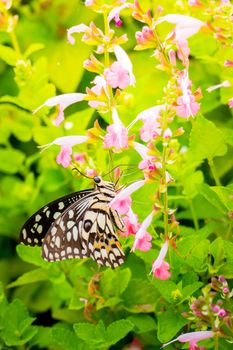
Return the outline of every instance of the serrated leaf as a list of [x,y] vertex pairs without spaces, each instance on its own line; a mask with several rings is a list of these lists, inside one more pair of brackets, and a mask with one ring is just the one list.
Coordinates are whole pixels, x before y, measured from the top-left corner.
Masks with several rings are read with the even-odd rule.
[[219,266],[224,259],[225,258],[224,243],[224,242],[221,237],[219,237],[213,241],[210,246],[210,251],[214,259],[214,266],[217,267]]
[[201,160],[208,159],[210,160],[217,156],[222,156],[227,152],[227,148],[224,135],[220,129],[215,126],[216,125],[202,116],[200,114],[193,123],[193,127],[190,136],[190,150],[192,154],[194,159]]
[[138,314],[140,315],[136,315],[130,316],[126,319],[128,320],[132,323],[134,324],[134,332],[137,334],[148,332],[153,330],[156,329],[156,325],[155,321],[151,316],[143,314]]
[[88,349],[89,348],[85,348],[83,343],[76,335],[72,329],[67,325],[63,324],[59,324],[52,327],[51,338],[52,336],[52,342],[54,343],[60,347],[65,350],[81,350]]
[[168,310],[158,315],[158,330],[157,334],[160,341],[162,343],[168,342],[170,340],[175,336],[177,332],[181,330],[181,328],[189,322],[188,320],[183,318],[180,314],[180,313],[173,311],[175,310],[168,309]]
[[98,321],[100,322],[96,325],[95,325],[88,323],[78,323],[74,324],[74,330],[78,337],[84,341],[88,344],[93,345],[91,344],[99,345],[105,341],[105,329],[104,325],[102,321]]
[[106,339],[110,346],[111,345],[116,343],[123,338],[134,328],[134,324],[129,320],[125,320],[121,319],[122,320],[118,320],[112,323],[107,327],[107,330]]
[[25,305],[19,300],[15,299],[8,307],[5,312],[5,316],[3,317],[2,324],[2,329],[0,335],[4,341],[7,346],[17,346],[22,345],[29,341],[36,333],[37,331],[36,327],[31,326],[31,323],[36,319],[28,316],[29,315]]

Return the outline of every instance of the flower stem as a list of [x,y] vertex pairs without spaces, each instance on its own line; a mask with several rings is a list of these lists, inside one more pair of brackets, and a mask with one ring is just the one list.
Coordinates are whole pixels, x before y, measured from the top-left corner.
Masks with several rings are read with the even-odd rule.
[[221,183],[218,175],[216,169],[215,165],[213,161],[213,159],[208,159],[208,163],[213,177],[217,186],[221,186]]
[[214,350],[218,350],[219,348],[218,336],[216,335],[214,338]]
[[[104,20],[104,31],[107,38],[109,35],[109,29],[108,16],[107,11],[105,11],[103,12]],[[105,66],[108,67],[109,67],[110,62],[109,61],[108,43],[105,43],[104,48],[104,52]]]
[[13,47],[19,57],[21,54],[21,52],[17,38],[14,31],[13,30],[9,32],[10,37],[12,42]]
[[168,197],[166,179],[166,161],[167,145],[164,145],[163,150],[162,157],[162,161],[163,177],[162,175],[163,181],[163,186],[165,187],[163,195],[164,215],[164,229],[165,237],[168,238]]

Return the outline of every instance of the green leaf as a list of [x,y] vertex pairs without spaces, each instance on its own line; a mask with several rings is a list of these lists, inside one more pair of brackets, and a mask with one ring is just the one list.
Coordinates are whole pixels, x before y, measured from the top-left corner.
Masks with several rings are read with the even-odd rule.
[[190,136],[190,151],[194,159],[201,160],[208,159],[212,159],[217,156],[223,156],[227,151],[227,147],[225,141],[224,135],[221,130],[216,127],[214,123],[204,118],[203,116],[199,115],[193,123],[193,127]]
[[210,244],[208,240],[202,239],[196,246],[195,244],[187,257],[186,262],[197,272],[203,272],[207,270],[207,262],[209,250],[209,244]]
[[41,247],[37,247],[37,246],[34,247],[22,245],[19,245],[16,247],[17,253],[22,260],[31,264],[33,264],[37,266],[48,268],[49,266],[49,265],[41,256]]
[[30,45],[27,49],[24,54],[24,57],[27,58],[29,57],[34,53],[38,51],[43,49],[45,46],[44,44],[40,43],[34,43]]
[[210,251],[214,259],[214,266],[217,267],[221,264],[225,257],[224,244],[224,242],[221,237],[219,237],[213,241],[210,246]]
[[128,320],[132,323],[134,324],[134,332],[137,334],[148,332],[153,330],[156,329],[156,325],[155,321],[151,316],[143,314],[138,314],[140,315],[136,315],[130,316],[126,319]]
[[0,58],[8,64],[8,65],[15,66],[17,61],[19,58],[16,52],[10,47],[2,45],[0,45]]
[[109,345],[112,345],[116,343],[123,338],[134,328],[134,324],[129,320],[128,320],[120,319],[122,320],[118,320],[110,324],[107,328],[107,330],[106,339]]
[[131,279],[131,280],[128,285],[128,286],[122,295],[123,301],[126,308],[133,312],[150,312],[154,310],[154,306],[157,302],[158,297],[159,293],[158,292],[155,288],[153,284],[148,282],[148,281],[141,279]]
[[175,311],[171,309],[168,309],[168,310],[158,315],[158,330],[157,334],[160,341],[162,343],[168,342],[170,340],[175,336],[177,332],[181,330],[182,327],[186,325],[189,321],[181,316],[180,313]]
[[86,342],[86,343],[91,345],[96,344],[96,346],[101,344],[105,342],[105,335],[106,337],[105,331],[106,333],[105,327],[103,321],[98,321],[100,322],[96,325],[95,325],[88,323],[77,323],[73,325],[75,332],[79,338]]
[[25,158],[25,155],[21,151],[12,149],[0,149],[0,171],[4,172],[5,173],[12,174],[17,173],[20,169],[22,165]]
[[51,338],[52,336],[52,342],[56,344],[58,346],[65,350],[82,350],[86,349],[83,344],[83,343],[76,335],[72,329],[72,328],[67,325],[63,324],[58,324],[52,327],[52,329]]
[[[225,213],[226,215],[226,209],[216,192],[213,187],[210,186],[205,183],[202,184],[198,186],[199,190],[199,193],[208,201],[222,213],[224,214]],[[215,188],[216,190],[216,187]]]
[[37,282],[42,281],[48,280],[48,274],[44,269],[40,268],[27,272],[22,275],[16,280],[8,285],[8,288],[11,288],[23,285]]
[[232,194],[233,192],[231,188],[220,186],[214,186],[210,188],[217,194],[217,195],[222,203],[229,211],[233,211],[233,205]]
[[19,300],[15,299],[8,307],[3,318],[2,323],[2,329],[0,335],[4,341],[7,346],[18,346],[26,343],[35,335],[37,331],[36,327],[31,326],[31,323],[36,319],[29,316],[28,312],[24,304]]

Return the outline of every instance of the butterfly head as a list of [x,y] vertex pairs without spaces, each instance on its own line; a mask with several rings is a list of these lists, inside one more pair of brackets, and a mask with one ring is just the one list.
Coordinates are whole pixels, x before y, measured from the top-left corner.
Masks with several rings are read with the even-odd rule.
[[99,190],[100,192],[104,192],[106,190],[104,189],[111,191],[115,193],[115,185],[114,183],[103,180],[100,176],[95,176],[93,179],[95,184],[95,188]]

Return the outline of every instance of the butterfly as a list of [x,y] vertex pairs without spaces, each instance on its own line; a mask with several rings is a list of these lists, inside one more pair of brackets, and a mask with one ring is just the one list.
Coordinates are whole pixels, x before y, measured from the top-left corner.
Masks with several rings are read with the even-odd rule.
[[105,181],[99,175],[93,178],[94,184],[94,188],[69,194],[50,203],[40,209],[33,215],[29,218],[22,228],[20,234],[20,242],[27,245],[33,246],[37,245],[42,246],[42,258],[50,262],[68,259],[90,257],[100,265],[115,268],[124,262],[124,252],[116,234],[116,230],[125,231],[125,226],[118,212],[109,205],[109,204],[116,195],[115,184],[111,182]]

